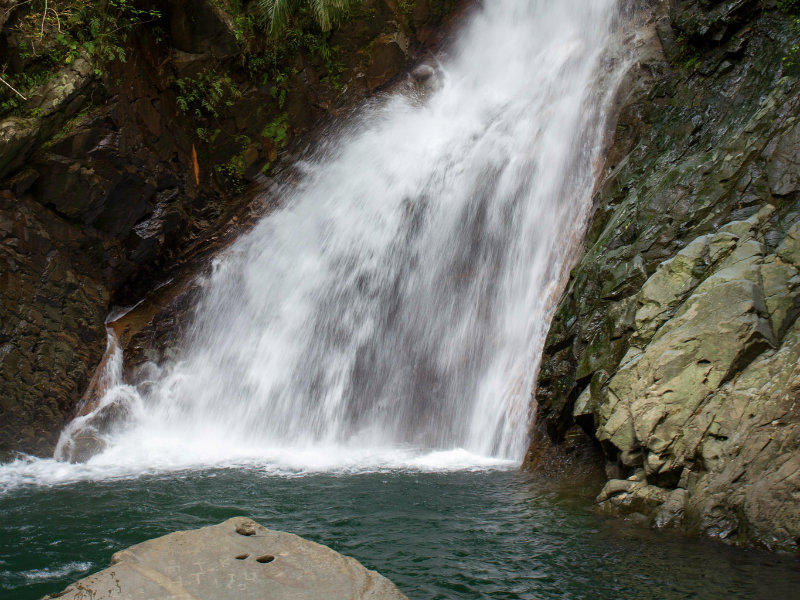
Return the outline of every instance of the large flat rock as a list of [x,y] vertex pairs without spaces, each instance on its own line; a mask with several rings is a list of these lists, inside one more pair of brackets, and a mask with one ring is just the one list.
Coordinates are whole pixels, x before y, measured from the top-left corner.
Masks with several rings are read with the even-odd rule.
[[113,599],[136,600],[247,600],[252,599],[289,600],[408,600],[388,579],[375,572],[367,569],[354,559],[292,534],[267,529],[247,518],[236,517],[217,525],[190,531],[181,531],[135,545],[112,556],[110,567],[72,584],[62,592],[48,597],[66,600],[94,600]]

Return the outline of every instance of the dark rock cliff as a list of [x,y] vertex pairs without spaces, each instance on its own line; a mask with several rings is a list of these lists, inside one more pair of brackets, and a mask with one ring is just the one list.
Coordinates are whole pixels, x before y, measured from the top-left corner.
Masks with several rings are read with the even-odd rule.
[[657,36],[640,64],[639,93],[632,93],[621,113],[613,145],[594,197],[595,214],[586,238],[585,251],[555,312],[547,340],[535,395],[538,403],[527,467],[554,474],[593,449],[604,458],[608,482],[596,500],[601,513],[637,519],[659,527],[677,527],[739,543],[756,543],[778,549],[796,549],[800,541],[800,322],[800,80],[790,52],[799,35],[790,17],[773,3],[744,0],[720,2],[688,0],[657,4],[651,25]]
[[[215,0],[126,1],[114,3],[79,0],[51,3],[45,20],[44,2],[21,3],[0,1],[0,53],[4,85],[0,95],[0,460],[17,452],[50,455],[64,422],[73,415],[106,348],[105,318],[113,306],[131,306],[163,283],[182,279],[187,263],[196,262],[279,200],[280,183],[292,179],[287,166],[313,141],[315,131],[397,77],[438,41],[441,22],[458,4],[449,0],[420,0],[399,5],[391,0],[367,0],[331,31],[324,31],[301,11],[276,42],[260,24],[254,2]],[[165,305],[182,292],[160,290],[155,299]],[[269,192],[253,203],[253,190]]]

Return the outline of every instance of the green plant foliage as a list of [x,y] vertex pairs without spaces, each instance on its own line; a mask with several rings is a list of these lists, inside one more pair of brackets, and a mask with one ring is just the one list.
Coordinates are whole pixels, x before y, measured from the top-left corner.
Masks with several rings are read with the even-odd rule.
[[225,74],[221,75],[213,69],[207,69],[193,78],[182,78],[175,81],[179,93],[176,100],[177,105],[180,111],[186,114],[191,114],[197,118],[207,120],[219,117],[219,112],[222,108],[231,106],[236,98],[240,97],[241,93],[229,75]]
[[303,8],[308,9],[317,23],[323,31],[328,31],[345,17],[352,7],[364,0],[257,0],[258,9],[263,19],[268,25],[270,32],[277,34],[282,32],[290,23],[292,16]]
[[[789,45],[786,49],[786,54],[783,58],[784,66],[796,72],[798,65],[798,56],[800,56],[800,43],[796,42]],[[793,25],[794,31],[800,31],[800,19],[796,19]]]
[[271,140],[277,148],[282,148],[288,143],[288,115],[283,112],[265,126],[261,133],[262,137],[266,138]]
[[31,0],[18,4],[7,26],[12,28],[20,42],[17,60],[23,64],[22,72],[13,72],[9,56],[0,65],[0,77],[20,93],[16,93],[6,86],[0,86],[0,115],[12,113],[23,115],[25,102],[21,96],[28,97],[53,77],[64,66],[83,56],[92,61],[95,74],[102,74],[104,65],[110,61],[126,61],[127,56],[123,46],[131,32],[143,24],[160,20],[161,12],[155,8],[141,9],[131,0]]
[[215,167],[215,172],[225,186],[237,193],[242,193],[245,187],[244,176],[244,158],[242,153],[238,153],[232,157],[226,162]]
[[337,90],[342,89],[341,76],[343,69],[339,59],[339,47],[333,44],[333,32],[322,30],[306,7],[301,6],[284,28],[279,36],[266,36],[264,50],[249,54],[244,58],[247,68],[252,78],[263,85],[269,85],[279,90],[271,92],[281,109],[285,100],[285,92],[288,88],[288,79],[297,72],[292,67],[298,54],[303,54],[312,64],[323,81],[327,81]]
[[251,11],[247,11],[248,0],[211,0],[213,4],[229,15],[231,18],[232,31],[240,47],[245,47],[252,41],[256,34],[256,19]]
[[791,29],[795,36],[794,42],[789,44],[786,50],[786,54],[783,58],[784,66],[796,73],[798,65],[798,56],[800,56],[800,43],[797,38],[800,31],[800,0],[778,0],[777,5],[780,10],[790,16],[791,20]]
[[251,141],[248,135],[239,135],[234,139],[240,148],[240,152],[231,157],[229,160],[215,167],[215,172],[220,182],[230,190],[237,193],[242,193],[245,188],[245,182],[244,178],[245,170],[245,161],[244,154]]
[[205,142],[209,143],[213,143],[219,135],[221,133],[221,129],[217,128],[215,129],[211,129],[204,127],[197,127],[195,131],[199,139]]
[[695,71],[702,65],[702,55],[699,49],[691,43],[687,37],[682,34],[676,38],[675,42],[677,50],[677,61],[683,69],[690,71]]

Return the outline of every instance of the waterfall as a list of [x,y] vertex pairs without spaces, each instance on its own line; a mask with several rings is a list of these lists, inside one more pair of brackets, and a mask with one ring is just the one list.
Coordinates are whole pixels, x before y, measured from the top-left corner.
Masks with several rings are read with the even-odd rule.
[[[283,204],[216,260],[177,358],[158,367],[150,380],[112,384],[103,403],[123,401],[126,418],[102,433],[106,447],[92,462],[135,461],[150,466],[258,459],[313,468],[316,463],[391,462],[388,456],[425,457],[437,452],[518,462],[525,448],[534,374],[549,322],[549,313],[584,229],[600,158],[606,108],[625,62],[612,58],[618,13],[617,0],[489,0],[475,10],[425,90],[409,85],[371,102],[337,135],[320,145],[312,159],[301,165],[302,179]],[[61,453],[87,417],[62,434]]]

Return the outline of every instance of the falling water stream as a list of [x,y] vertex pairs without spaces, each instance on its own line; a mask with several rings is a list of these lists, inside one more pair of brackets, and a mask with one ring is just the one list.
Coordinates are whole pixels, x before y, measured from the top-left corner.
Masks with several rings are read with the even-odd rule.
[[[627,26],[616,0],[487,0],[477,7],[425,86],[408,84],[367,104],[338,134],[327,137],[300,169],[301,180],[280,206],[216,260],[174,360],[151,366],[136,381],[123,381],[120,351],[107,364],[108,389],[95,412],[75,420],[63,431],[56,457],[67,458],[82,433],[101,437],[105,448],[84,463],[26,457],[0,467],[0,587],[20,599],[58,590],[83,573],[103,567],[113,551],[150,537],[243,514],[328,544],[395,579],[412,598],[720,598],[757,598],[797,588],[800,572],[763,555],[726,554],[678,542],[652,544],[637,537],[609,538],[583,502],[555,495],[515,471],[525,449],[532,385],[551,310],[583,232],[598,168],[609,103],[629,63],[621,40]],[[117,414],[115,425],[97,430],[99,412]],[[763,573],[771,569],[762,586],[746,573]],[[706,565],[713,565],[715,576],[703,577]]]
[[[551,307],[569,257],[580,239],[593,186],[607,102],[625,66],[615,45],[616,0],[495,0],[477,11],[425,90],[411,86],[375,101],[301,167],[303,178],[278,211],[268,217],[217,260],[178,359],[150,371],[147,380],[113,386],[100,405],[119,404],[127,418],[104,436],[108,448],[96,462],[148,465],[204,464],[247,459],[294,466],[382,465],[439,459],[458,462],[519,461],[525,446],[532,382]],[[73,424],[64,434],[59,452],[67,454],[73,434],[92,425],[91,415]]]

